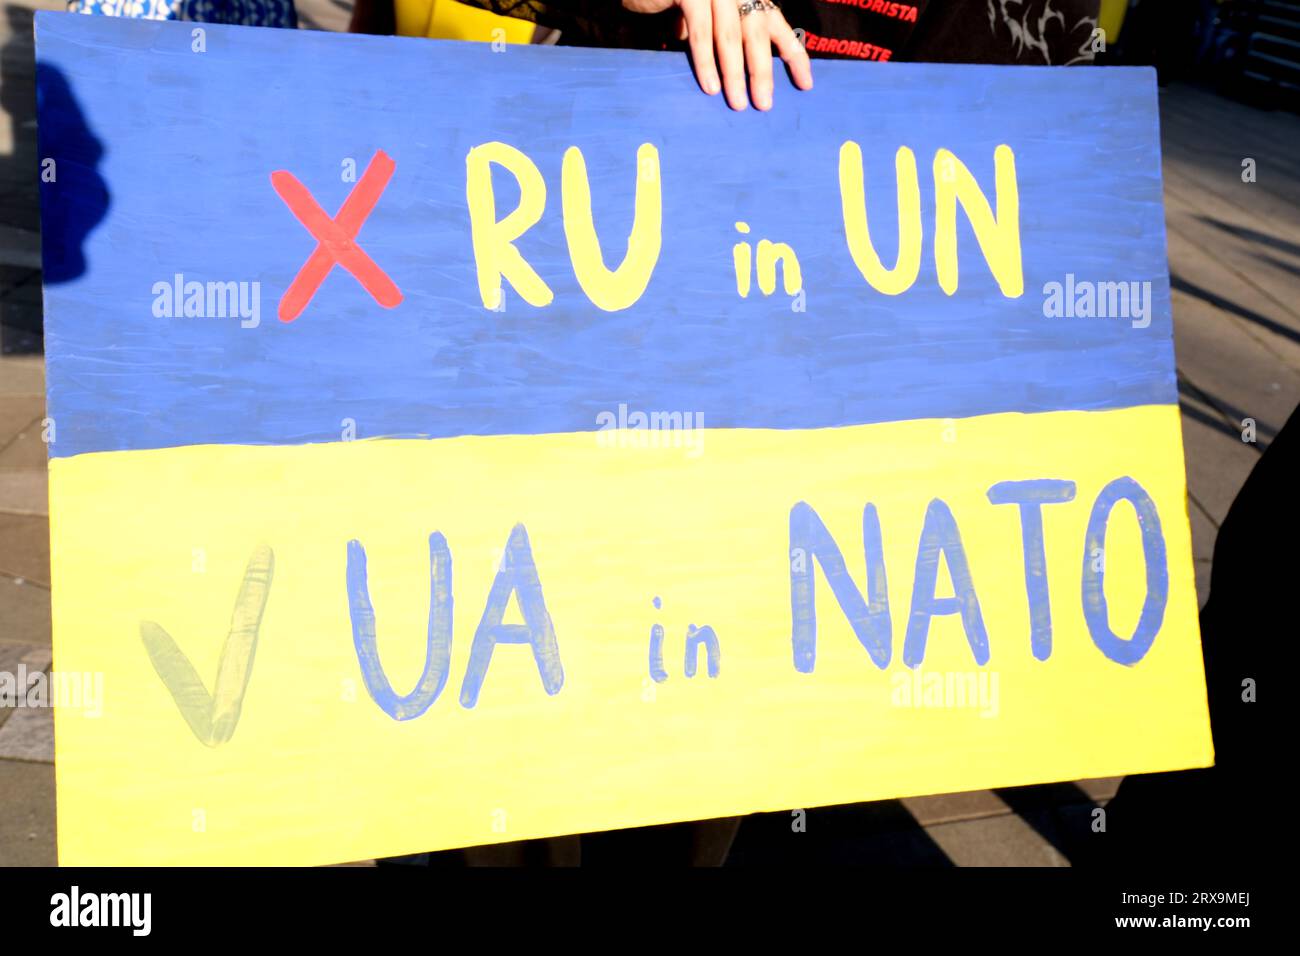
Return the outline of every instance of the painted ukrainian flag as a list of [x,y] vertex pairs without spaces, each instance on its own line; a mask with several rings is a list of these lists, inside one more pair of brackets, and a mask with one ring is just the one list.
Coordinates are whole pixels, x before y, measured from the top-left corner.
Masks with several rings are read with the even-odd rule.
[[56,711],[59,853],[64,864],[320,863],[607,828],[902,796],[1207,765],[1212,759],[1199,644],[1172,349],[1153,77],[1151,72],[820,63],[816,91],[780,90],[771,113],[734,113],[699,92],[681,56],[413,41],[40,14],[37,19],[51,456],[55,669],[103,675],[103,705]]

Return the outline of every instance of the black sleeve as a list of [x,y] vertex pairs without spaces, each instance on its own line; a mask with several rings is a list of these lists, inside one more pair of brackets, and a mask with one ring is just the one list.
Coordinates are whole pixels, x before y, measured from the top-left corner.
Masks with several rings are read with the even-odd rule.
[[1091,63],[1094,58],[1092,48],[1100,10],[1100,0],[965,0],[958,2],[931,0],[905,52],[905,59],[926,62],[1038,65],[1067,65]]

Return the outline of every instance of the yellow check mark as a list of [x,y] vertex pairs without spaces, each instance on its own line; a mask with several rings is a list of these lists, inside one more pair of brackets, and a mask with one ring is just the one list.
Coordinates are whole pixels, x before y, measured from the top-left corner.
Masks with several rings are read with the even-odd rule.
[[250,557],[234,607],[230,629],[221,653],[214,691],[211,695],[186,655],[162,627],[151,621],[142,621],[140,626],[143,643],[153,665],[194,734],[205,746],[216,747],[233,737],[251,674],[261,618],[268,598],[274,567],[274,554],[267,545],[259,545]]

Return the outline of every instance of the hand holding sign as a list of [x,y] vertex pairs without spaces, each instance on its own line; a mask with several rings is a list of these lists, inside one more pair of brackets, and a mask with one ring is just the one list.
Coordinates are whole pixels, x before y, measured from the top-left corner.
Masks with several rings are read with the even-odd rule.
[[[735,110],[745,110],[750,95],[756,108],[766,110],[772,106],[773,84],[772,46],[776,47],[799,89],[811,89],[813,84],[809,57],[779,8],[770,0],[623,0],[624,7],[634,12],[655,14],[677,7],[680,12],[679,39],[688,41],[697,78],[703,90],[711,96],[724,89],[728,104]],[[746,93],[746,75],[748,79],[749,97]]]

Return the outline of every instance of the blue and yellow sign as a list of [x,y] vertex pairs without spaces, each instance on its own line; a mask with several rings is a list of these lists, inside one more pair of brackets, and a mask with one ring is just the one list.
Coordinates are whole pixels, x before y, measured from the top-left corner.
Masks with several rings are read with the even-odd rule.
[[1212,760],[1186,514],[1152,72],[822,63],[813,92],[781,88],[771,113],[735,112],[699,93],[685,59],[674,55],[356,37],[39,14],[37,23],[45,252],[56,668],[104,675],[103,713],[56,713],[59,849],[64,864],[319,863],[667,821],[1209,764]]

